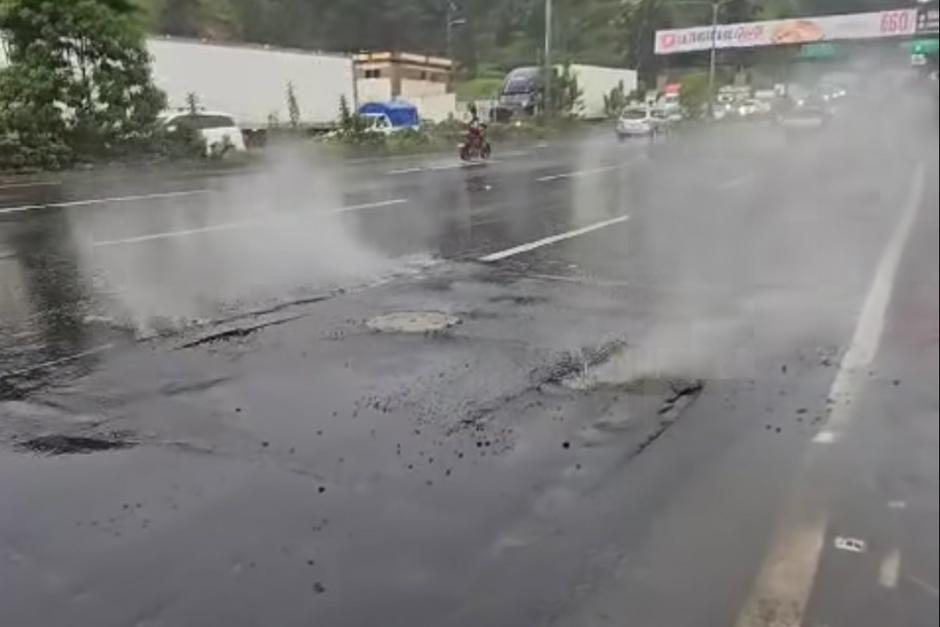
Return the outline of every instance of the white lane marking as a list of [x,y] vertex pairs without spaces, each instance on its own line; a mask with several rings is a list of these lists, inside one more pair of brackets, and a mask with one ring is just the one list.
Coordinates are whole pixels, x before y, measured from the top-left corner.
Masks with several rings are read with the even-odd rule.
[[61,185],[61,181],[37,181],[29,182],[23,181],[25,182],[8,183],[0,184],[0,189],[12,189],[36,187],[47,186],[56,186]]
[[902,510],[906,509],[907,505],[906,501],[902,500],[893,500],[888,502],[888,508],[894,510]]
[[916,576],[907,574],[904,578],[916,585],[931,596],[936,597],[940,596],[937,586],[932,584],[929,582]]
[[[815,489],[824,473],[818,465],[822,459],[819,448],[811,448],[780,518],[772,544],[738,617],[736,627],[766,627],[768,607],[779,611],[772,623],[773,627],[799,627],[812,590],[827,527],[828,513]],[[863,380],[857,373],[873,359],[877,351],[883,329],[885,313],[891,294],[899,262],[920,204],[924,181],[924,163],[918,163],[902,215],[883,251],[857,323],[850,347],[843,356],[828,398],[847,398]],[[835,433],[851,419],[849,407],[841,403],[833,408],[827,427]]]
[[423,167],[409,167],[411,168],[406,168],[388,171],[387,175],[393,176],[398,175],[410,174],[419,172],[423,171]]
[[536,179],[539,182],[547,182],[569,178],[575,178],[592,174],[607,172],[621,168],[629,162],[624,162],[607,166],[570,172],[543,176]]
[[488,164],[495,164],[500,162],[497,160],[489,159],[485,161],[477,161],[459,162],[451,164],[447,164],[431,165],[428,169],[432,171],[439,171],[463,168],[471,168],[482,167]]
[[768,556],[759,575],[758,586],[745,604],[736,623],[736,627],[800,627],[807,599],[811,590],[818,564],[817,557],[822,549],[827,520],[823,511],[817,511],[812,519],[804,520],[796,525],[783,528],[774,549]]
[[890,588],[896,588],[899,577],[901,557],[898,549],[893,549],[883,558],[879,571],[879,582],[883,587]]
[[832,431],[828,430],[824,430],[817,433],[812,440],[813,443],[833,443],[836,439],[836,433]]
[[[269,225],[279,220],[275,219],[267,219],[265,220],[250,220],[221,223],[204,227],[154,233],[118,239],[96,241],[92,243],[92,247],[104,247],[117,245],[130,244],[218,231],[255,227]],[[313,215],[331,215],[402,204],[408,202],[407,199],[400,198],[382,201],[366,203],[317,212]],[[295,214],[288,217],[296,217]]]
[[[843,356],[828,396],[833,399],[850,399],[859,383],[859,374],[876,356],[880,343],[885,321],[885,317],[894,284],[898,266],[916,215],[924,184],[924,167],[921,162],[915,171],[904,211],[883,251],[867,294],[849,347]],[[839,403],[833,407],[826,425],[833,439],[838,438],[839,432],[851,417],[847,403]]]
[[0,214],[5,214],[52,208],[64,208],[103,204],[180,197],[210,193],[209,189],[194,189],[190,190],[130,195],[59,202],[55,203],[24,205],[20,206],[0,208]]
[[491,159],[484,161],[478,161],[434,164],[398,169],[386,172],[386,176],[393,176],[413,174],[424,172],[434,172],[445,171],[463,168],[473,168],[482,167],[488,164],[495,164],[500,162],[498,160]]
[[408,199],[404,198],[396,198],[392,199],[365,203],[316,212],[312,215],[331,215],[352,212],[397,205],[408,203]]
[[19,369],[2,373],[2,377],[18,376],[53,366],[59,365],[88,356],[107,351],[114,347],[114,343],[108,343],[67,356],[29,366]]
[[494,262],[518,254],[529,251],[560,241],[579,236],[589,232],[628,220],[630,216],[620,216],[618,217],[600,222],[570,231],[548,237],[501,251],[491,253],[479,258],[479,261],[486,262]]
[[750,183],[754,178],[750,175],[745,175],[728,180],[716,185],[716,189],[720,191],[727,191]]

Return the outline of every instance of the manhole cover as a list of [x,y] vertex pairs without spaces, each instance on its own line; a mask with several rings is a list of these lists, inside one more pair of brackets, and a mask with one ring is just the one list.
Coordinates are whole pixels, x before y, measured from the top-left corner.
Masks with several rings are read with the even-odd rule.
[[441,312],[425,311],[407,311],[390,313],[377,316],[371,319],[366,323],[368,327],[376,331],[384,332],[413,333],[440,332],[459,323],[459,318]]

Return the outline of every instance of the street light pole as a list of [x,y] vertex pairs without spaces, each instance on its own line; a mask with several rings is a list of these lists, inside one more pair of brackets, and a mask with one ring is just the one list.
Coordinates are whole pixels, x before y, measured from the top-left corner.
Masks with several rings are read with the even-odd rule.
[[714,88],[716,68],[716,61],[717,31],[719,4],[719,0],[714,0],[712,3],[711,40],[710,57],[708,83],[708,111],[709,119],[714,118]]
[[446,54],[447,58],[450,62],[450,72],[448,76],[448,92],[451,85],[453,75],[456,69],[456,63],[453,57],[452,43],[454,26],[461,26],[466,23],[466,19],[461,17],[454,18],[454,13],[458,7],[450,0],[445,0],[445,40]]
[[446,49],[446,55],[448,59],[452,61],[452,13],[453,5],[451,0],[445,0],[445,27]]
[[552,0],[545,0],[545,22],[544,45],[544,58],[545,74],[543,94],[543,113],[547,113],[551,105],[551,84],[552,80],[551,51],[552,11]]
[[717,31],[718,24],[719,8],[729,0],[678,0],[671,3],[675,5],[698,6],[707,5],[711,6],[712,11],[711,20],[711,40],[709,66],[708,81],[708,94],[707,111],[710,118],[713,117],[714,109],[714,90],[716,75]]

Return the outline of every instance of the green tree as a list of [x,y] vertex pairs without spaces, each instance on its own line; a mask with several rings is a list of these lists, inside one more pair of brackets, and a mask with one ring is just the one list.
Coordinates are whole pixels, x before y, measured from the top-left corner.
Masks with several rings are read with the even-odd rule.
[[620,114],[626,104],[627,98],[624,86],[623,81],[619,81],[617,86],[611,89],[610,93],[604,95],[604,107],[605,115],[609,117],[614,117]]
[[626,65],[637,70],[639,80],[644,84],[649,85],[655,84],[655,78],[663,59],[654,55],[654,39],[656,30],[671,27],[672,19],[666,0],[640,0],[625,5],[620,20],[624,34],[624,47],[623,54]]
[[185,99],[187,109],[190,115],[196,115],[200,109],[198,95],[194,92],[187,92]]
[[680,104],[691,116],[696,117],[700,116],[703,112],[709,97],[708,85],[709,83],[708,74],[704,72],[697,72],[684,75],[680,81],[680,89],[679,94]]
[[288,115],[290,126],[295,129],[299,128],[301,114],[299,104],[296,95],[294,87],[292,82],[287,82],[286,95]]
[[129,0],[75,0],[56,2],[45,0],[5,0],[0,6],[0,29],[6,41],[10,65],[0,72],[0,135],[8,148],[18,152],[17,160],[48,166],[60,165],[75,157],[94,157],[121,154],[146,147],[154,132],[156,117],[165,105],[165,95],[152,84],[149,61],[135,7]]
[[570,115],[577,114],[583,105],[582,100],[583,91],[579,87],[576,75],[571,71],[570,64],[565,63],[560,72],[554,72],[550,91],[551,107],[551,112],[562,115]]

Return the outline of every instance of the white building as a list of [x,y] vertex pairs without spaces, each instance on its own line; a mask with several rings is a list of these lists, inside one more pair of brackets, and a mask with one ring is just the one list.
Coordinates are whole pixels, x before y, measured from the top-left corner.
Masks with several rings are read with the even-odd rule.
[[357,97],[359,104],[374,101],[387,101],[398,98],[416,105],[420,118],[441,122],[456,113],[456,95],[448,90],[454,63],[448,58],[399,52],[372,52],[359,54],[354,56]]

